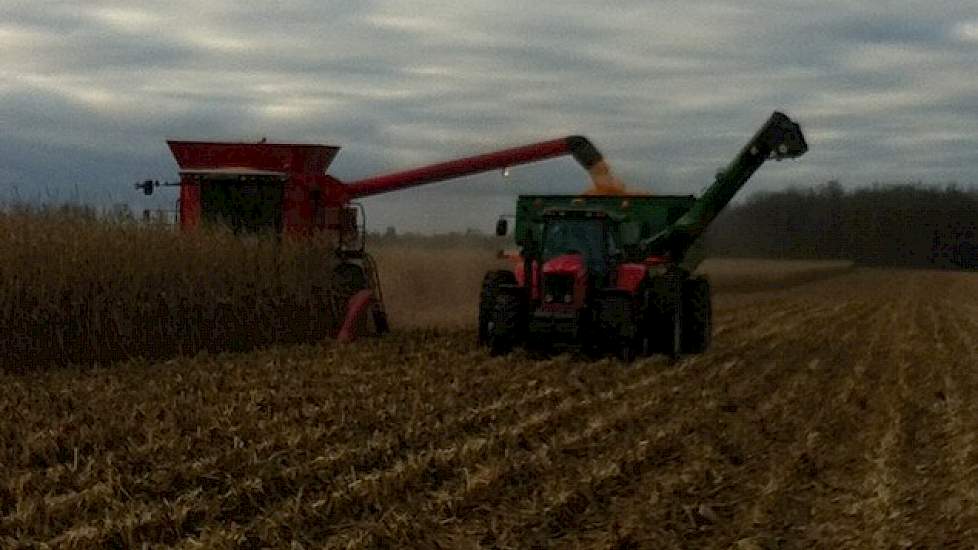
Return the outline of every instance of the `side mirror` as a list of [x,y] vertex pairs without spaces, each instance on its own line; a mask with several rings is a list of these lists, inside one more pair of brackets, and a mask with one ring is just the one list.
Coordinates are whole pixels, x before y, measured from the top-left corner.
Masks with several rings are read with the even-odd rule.
[[508,231],[508,222],[505,218],[500,218],[497,222],[495,231],[496,235],[501,237],[507,235]]

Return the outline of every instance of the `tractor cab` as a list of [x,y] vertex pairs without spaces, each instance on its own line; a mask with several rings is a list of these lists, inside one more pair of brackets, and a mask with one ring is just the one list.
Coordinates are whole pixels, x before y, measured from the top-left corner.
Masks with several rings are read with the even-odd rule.
[[617,243],[618,224],[608,213],[594,210],[576,210],[556,209],[544,213],[542,220],[539,260],[545,274],[573,276],[581,278],[587,278],[591,285],[603,286],[608,283],[607,279],[621,253]]

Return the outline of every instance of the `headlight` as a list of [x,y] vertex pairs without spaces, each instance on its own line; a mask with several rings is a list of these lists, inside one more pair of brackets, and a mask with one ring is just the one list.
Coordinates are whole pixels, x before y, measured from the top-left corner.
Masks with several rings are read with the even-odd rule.
[[572,303],[574,290],[574,280],[573,276],[562,274],[549,274],[544,277],[544,301],[548,303],[555,302]]

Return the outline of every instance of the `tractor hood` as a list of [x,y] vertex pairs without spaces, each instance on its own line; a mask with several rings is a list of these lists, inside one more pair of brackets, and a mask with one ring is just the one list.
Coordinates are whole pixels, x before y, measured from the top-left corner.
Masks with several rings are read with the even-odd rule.
[[542,270],[544,275],[572,275],[576,277],[582,277],[586,275],[587,267],[582,254],[565,254],[553,258],[545,262]]
[[542,306],[545,311],[563,311],[567,313],[583,306],[589,278],[588,268],[584,256],[580,254],[566,254],[549,259],[543,264],[541,292],[538,296],[543,302]]

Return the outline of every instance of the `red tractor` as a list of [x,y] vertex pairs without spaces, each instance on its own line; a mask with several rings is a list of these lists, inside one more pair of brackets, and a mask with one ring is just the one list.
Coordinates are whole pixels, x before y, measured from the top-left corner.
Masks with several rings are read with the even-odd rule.
[[[492,271],[486,275],[480,299],[479,340],[494,354],[505,354],[517,345],[544,347],[560,342],[581,345],[591,350],[614,351],[627,360],[637,355],[661,353],[671,356],[706,351],[711,339],[712,315],[710,285],[705,277],[692,275],[697,261],[687,253],[716,216],[765,160],[799,157],[808,150],[800,127],[783,114],[776,111],[730,164],[717,174],[716,181],[701,197],[636,195],[602,196],[531,195],[518,198],[514,238],[523,251],[512,271]],[[496,233],[506,235],[507,221],[501,218]]]

